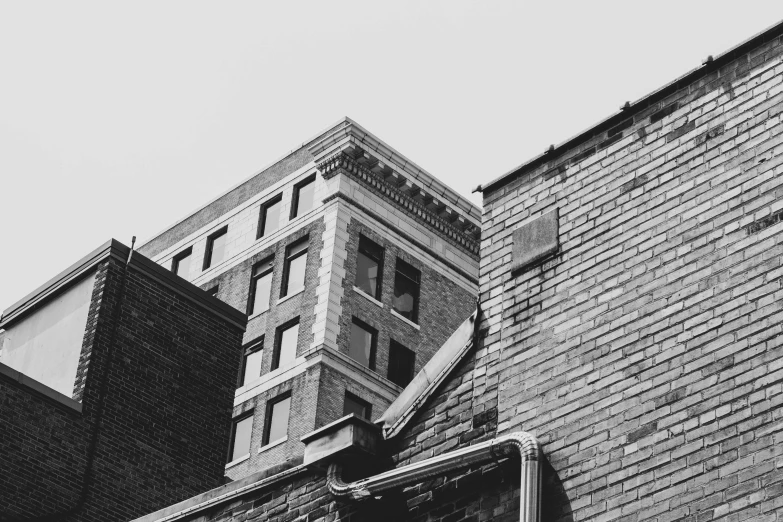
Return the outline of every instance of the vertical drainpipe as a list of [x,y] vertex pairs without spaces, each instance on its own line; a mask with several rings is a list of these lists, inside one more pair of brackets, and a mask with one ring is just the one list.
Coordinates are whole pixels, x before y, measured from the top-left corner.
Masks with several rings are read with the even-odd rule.
[[330,464],[327,475],[327,485],[330,492],[337,497],[348,497],[355,500],[361,500],[378,495],[387,490],[415,484],[450,472],[485,463],[504,459],[517,455],[520,459],[520,522],[539,522],[540,518],[541,475],[540,462],[540,447],[534,436],[525,432],[515,432],[494,439],[395,469],[358,481],[346,483],[341,480],[342,469],[340,465],[335,463]]

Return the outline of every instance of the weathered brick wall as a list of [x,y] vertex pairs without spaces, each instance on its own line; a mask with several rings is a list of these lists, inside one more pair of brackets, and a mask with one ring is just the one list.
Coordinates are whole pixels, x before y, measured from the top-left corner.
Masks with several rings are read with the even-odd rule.
[[[554,475],[545,488],[561,488],[558,520],[777,520],[783,511],[783,415],[783,351],[781,347],[783,226],[777,217],[782,207],[783,73],[780,36],[768,35],[772,39],[687,83],[681,82],[670,93],[604,130],[511,177],[508,182],[485,193],[481,274],[481,301],[486,312],[484,344],[478,355],[475,402],[497,403],[499,433],[522,429],[537,434]],[[560,212],[560,252],[542,266],[510,273],[512,230],[557,207]]]
[[[192,496],[221,483],[242,330],[130,265],[112,359],[107,358],[122,274],[122,264],[111,258],[99,265],[83,347],[84,355],[77,380],[75,396],[82,398],[83,413],[58,406],[14,383],[0,380],[0,425],[4,472],[0,481],[0,518],[32,517],[67,512],[54,519],[81,521],[127,520]],[[104,377],[106,382],[104,409],[100,418],[91,473],[84,475]],[[86,479],[88,495],[83,505],[78,502]],[[80,508],[73,514],[67,513],[74,505]]]

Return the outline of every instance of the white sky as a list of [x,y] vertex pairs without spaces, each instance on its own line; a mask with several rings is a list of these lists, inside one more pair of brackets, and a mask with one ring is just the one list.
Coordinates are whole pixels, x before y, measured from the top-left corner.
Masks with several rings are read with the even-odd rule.
[[132,235],[145,240],[347,115],[467,197],[471,190],[615,112],[623,102],[639,98],[697,66],[710,54],[719,54],[783,18],[783,1],[698,0],[530,2],[526,1],[252,2],[49,2],[0,0],[0,310],[5,308],[113,236],[128,245]]

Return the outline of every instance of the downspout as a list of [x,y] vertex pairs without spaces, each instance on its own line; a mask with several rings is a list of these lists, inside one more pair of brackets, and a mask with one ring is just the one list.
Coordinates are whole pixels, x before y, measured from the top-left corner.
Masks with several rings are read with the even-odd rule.
[[330,464],[327,474],[327,485],[330,492],[337,497],[348,497],[355,500],[360,500],[377,495],[389,489],[402,487],[421,482],[449,472],[492,461],[496,461],[517,455],[521,458],[520,505],[519,522],[539,522],[540,515],[541,476],[539,462],[540,447],[534,436],[525,432],[515,432],[494,439],[418,462],[350,483],[346,483],[341,480],[342,470],[341,465],[334,463]]

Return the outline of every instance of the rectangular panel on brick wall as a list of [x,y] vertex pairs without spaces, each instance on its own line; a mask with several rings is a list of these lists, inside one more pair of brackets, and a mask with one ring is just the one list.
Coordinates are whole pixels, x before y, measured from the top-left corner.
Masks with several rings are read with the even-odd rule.
[[516,271],[527,267],[557,252],[559,248],[559,230],[558,223],[559,213],[556,209],[518,228],[513,232],[512,265],[511,270]]

